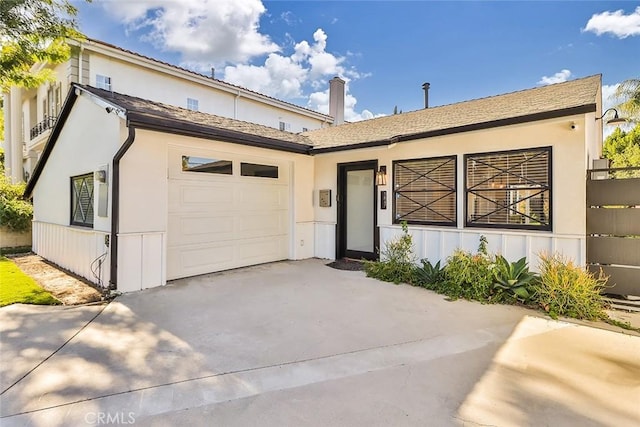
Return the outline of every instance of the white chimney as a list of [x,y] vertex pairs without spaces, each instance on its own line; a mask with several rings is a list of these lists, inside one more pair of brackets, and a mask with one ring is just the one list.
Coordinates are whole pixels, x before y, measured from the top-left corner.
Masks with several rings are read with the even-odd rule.
[[344,123],[344,113],[345,91],[345,81],[338,77],[334,77],[330,82],[329,94],[330,96],[329,114],[334,118],[334,125],[339,125]]

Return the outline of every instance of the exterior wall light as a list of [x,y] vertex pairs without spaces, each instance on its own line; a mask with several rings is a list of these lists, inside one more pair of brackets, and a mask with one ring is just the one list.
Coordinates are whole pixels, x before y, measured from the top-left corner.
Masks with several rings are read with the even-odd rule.
[[603,119],[604,116],[610,111],[614,111],[614,117],[611,119],[606,121],[607,126],[608,125],[618,125],[623,124],[627,122],[628,121],[624,118],[619,117],[618,111],[614,108],[609,108],[603,113],[601,117],[595,119],[598,120]]
[[381,165],[379,168],[378,172],[376,174],[376,185],[379,186],[385,186],[387,183],[387,170],[386,165]]

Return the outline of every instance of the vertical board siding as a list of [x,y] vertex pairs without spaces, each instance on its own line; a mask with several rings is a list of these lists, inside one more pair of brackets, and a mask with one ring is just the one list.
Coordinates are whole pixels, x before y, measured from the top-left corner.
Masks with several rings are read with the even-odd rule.
[[336,232],[336,222],[314,222],[314,256],[318,258],[334,260],[336,255],[336,244],[335,240]]
[[118,290],[122,292],[130,292],[164,285],[166,281],[166,260],[165,255],[166,233],[160,232],[151,232],[147,233],[124,233],[118,235],[119,243],[118,259],[119,263],[118,274]]
[[[57,265],[82,277],[97,285],[108,287],[109,279],[109,258],[108,249],[104,244],[105,237],[108,233],[35,221],[33,221],[33,252]],[[106,258],[102,264],[100,281],[95,277],[91,269],[92,263],[106,252]]]
[[[409,232],[413,236],[414,252],[418,260],[425,258],[433,263],[440,261],[444,264],[447,258],[458,249],[476,253],[480,242],[480,236],[486,236],[488,243],[488,252],[501,254],[511,261],[515,261],[522,257],[526,257],[532,270],[538,271],[538,256],[543,253],[557,252],[580,265],[584,265],[586,261],[585,246],[585,237],[569,235],[563,236],[530,232],[498,232],[491,230],[447,230],[439,228],[417,227],[409,227]],[[384,248],[384,243],[401,235],[402,231],[400,226],[380,226],[381,244]]]

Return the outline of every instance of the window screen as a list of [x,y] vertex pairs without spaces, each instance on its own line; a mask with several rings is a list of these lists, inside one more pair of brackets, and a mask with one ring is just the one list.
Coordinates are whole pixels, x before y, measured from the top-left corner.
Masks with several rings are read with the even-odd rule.
[[394,174],[393,178],[394,190],[394,222],[408,221],[408,223],[442,225],[456,225],[456,155],[447,157],[404,160],[394,162]]
[[84,175],[71,178],[71,204],[72,208],[71,215],[71,225],[74,225],[86,227],[93,227],[94,219],[93,199],[94,183],[93,173]]
[[466,226],[551,230],[551,187],[550,183],[551,169],[551,147],[545,148],[469,155],[465,156],[466,185]]

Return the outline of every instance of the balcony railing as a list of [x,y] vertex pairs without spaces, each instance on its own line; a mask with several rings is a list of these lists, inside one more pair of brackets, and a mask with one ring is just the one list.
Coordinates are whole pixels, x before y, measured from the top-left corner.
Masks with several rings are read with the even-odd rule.
[[35,125],[30,131],[30,139],[32,140],[41,134],[53,127],[56,121],[57,117],[53,116],[45,116],[43,120]]

